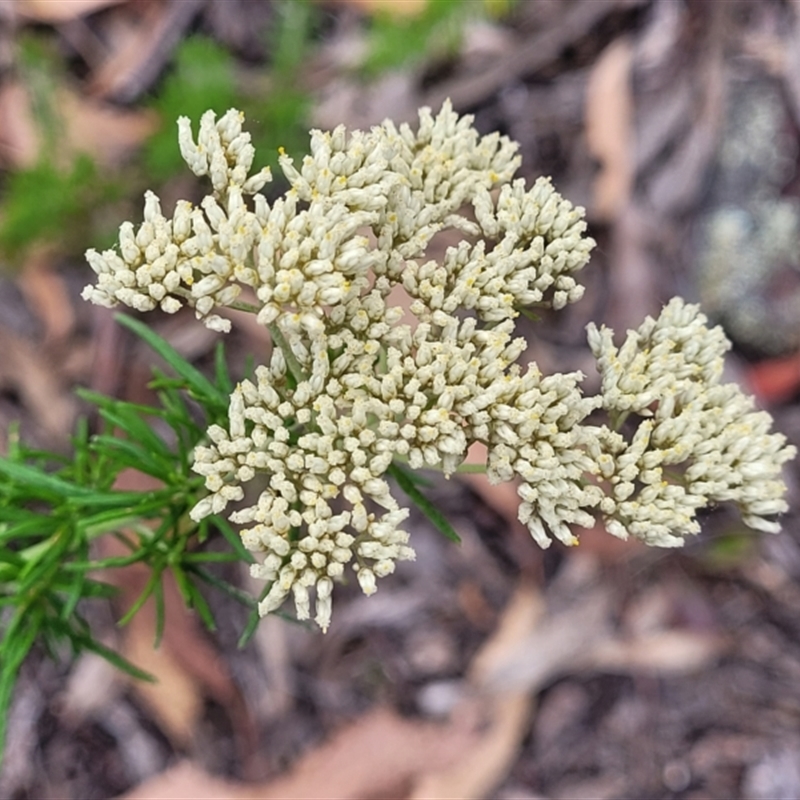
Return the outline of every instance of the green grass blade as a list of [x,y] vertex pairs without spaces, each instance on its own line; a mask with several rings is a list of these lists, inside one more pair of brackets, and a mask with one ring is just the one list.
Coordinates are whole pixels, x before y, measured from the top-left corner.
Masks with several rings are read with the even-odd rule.
[[387,473],[393,477],[401,489],[439,531],[447,538],[457,543],[461,542],[460,538],[442,512],[424,495],[420,491],[404,470],[400,469],[394,463],[389,466]]
[[179,376],[185,380],[188,386],[198,397],[203,398],[217,404],[223,403],[227,406],[228,400],[227,396],[177,352],[168,342],[158,335],[148,326],[124,314],[118,314],[114,317],[122,325],[130,330],[149,345]]

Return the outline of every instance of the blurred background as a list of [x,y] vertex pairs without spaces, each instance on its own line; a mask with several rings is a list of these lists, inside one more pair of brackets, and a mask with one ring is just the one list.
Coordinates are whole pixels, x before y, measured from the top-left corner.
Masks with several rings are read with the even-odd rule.
[[[81,302],[80,291],[93,278],[81,253],[110,246],[122,219],[141,220],[142,192],[156,190],[168,215],[178,198],[198,200],[206,191],[182,164],[176,142],[176,117],[241,108],[257,149],[256,166],[276,166],[278,146],[302,156],[310,127],[367,127],[386,118],[414,123],[417,108],[451,99],[458,113],[472,113],[482,134],[498,130],[521,143],[523,177],[550,175],[561,194],[584,207],[598,249],[582,277],[588,289],[583,301],[524,330],[542,372],[584,370],[588,393],[598,388],[583,328],[590,319],[624,332],[677,293],[702,306],[735,343],[726,378],[740,382],[796,446],[800,435],[800,1],[790,0],[0,0],[0,443],[12,421],[30,443],[66,452],[80,406],[72,390],[81,385],[135,401],[147,400],[150,354],[116,325],[110,312]],[[648,550],[590,530],[577,548],[539,551],[517,521],[514,487],[490,487],[480,480],[437,482],[430,493],[463,539],[454,547],[415,514],[409,524],[418,562],[404,565],[368,600],[352,586],[340,588],[329,634],[268,617],[246,650],[236,647],[247,613],[224,597],[208,595],[219,629],[211,638],[167,591],[167,622],[161,648],[153,650],[154,614],[146,608],[121,630],[114,624],[148,576],[119,570],[120,602],[86,611],[105,642],[160,679],[157,684],[135,683],[93,655],[54,663],[37,652],[24,665],[12,705],[0,798],[206,797],[479,798],[749,798],[761,800],[800,798],[800,537],[797,463],[786,474],[791,507],[779,536],[756,536],[724,508],[707,512],[702,535],[680,552]],[[149,316],[156,330],[201,368],[212,364],[216,337],[187,314]],[[228,338],[234,376],[266,347],[263,330],[243,323]],[[245,569],[228,576],[250,591]],[[273,195],[286,188],[276,168]]]

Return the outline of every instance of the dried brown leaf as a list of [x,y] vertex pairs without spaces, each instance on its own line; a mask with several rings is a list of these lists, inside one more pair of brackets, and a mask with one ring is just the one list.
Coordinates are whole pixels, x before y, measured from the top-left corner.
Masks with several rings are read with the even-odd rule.
[[724,651],[727,642],[720,636],[706,632],[673,629],[661,631],[630,640],[614,639],[599,643],[592,651],[588,661],[592,668],[605,671],[642,672],[660,675],[681,675],[698,671],[712,664]]
[[22,83],[17,80],[10,79],[0,84],[0,164],[16,168],[30,167],[35,163],[39,153],[40,139],[32,111],[28,92]]
[[515,79],[534,76],[556,60],[569,46],[575,46],[601,24],[612,13],[642,5],[645,0],[583,0],[571,4],[560,3],[566,10],[557,23],[530,37],[478,74],[464,77],[460,75],[438,83],[429,91],[424,99],[424,104],[438,109],[446,98],[450,98],[455,108],[473,107],[490,98],[494,98],[501,89],[514,83]]
[[[489,691],[499,692],[503,691],[536,692],[555,675],[574,671],[586,652],[599,643],[610,638],[610,592],[608,588],[599,587],[594,589],[581,591],[572,605],[556,614],[545,617],[538,626],[516,642],[504,655],[503,659],[495,659],[482,676],[482,685]],[[573,559],[577,563],[582,558],[576,553]],[[590,558],[584,555],[583,560]]]
[[89,81],[89,89],[95,96],[122,102],[130,102],[136,99],[155,82],[172,54],[173,50],[196,15],[202,8],[203,0],[182,0],[178,2],[153,2],[133,5],[141,14],[126,19],[126,26],[119,36],[118,45],[105,61],[95,70]]
[[121,689],[122,673],[108,661],[95,653],[84,653],[76,661],[70,672],[67,684],[59,702],[59,712],[69,724],[76,725],[87,718],[101,715],[104,709],[110,706]]
[[155,112],[145,109],[124,109],[111,106],[62,87],[57,94],[57,106],[60,118],[64,121],[66,141],[71,152],[84,152],[90,154],[100,165],[115,166],[130,156],[159,126],[159,120]]
[[[480,737],[461,752],[460,756],[452,765],[429,772],[416,782],[411,797],[415,800],[431,800],[457,797],[463,800],[470,800],[489,796],[506,775],[517,754],[529,725],[533,704],[533,693],[526,690],[500,691],[490,690],[479,703],[482,707],[470,708],[475,702],[467,699],[454,714],[450,727],[451,734],[471,718],[469,712],[481,712]],[[520,641],[526,640],[543,615],[542,595],[531,585],[521,584],[504,611],[496,631],[483,646],[474,659],[469,670],[470,681],[479,691],[486,688],[486,678],[516,650]]]
[[586,134],[589,150],[601,165],[594,182],[594,196],[591,210],[595,218],[606,221],[613,220],[629,201],[634,177],[633,116],[633,102],[631,76],[633,49],[628,37],[619,37],[600,55],[589,76],[586,98]]
[[16,0],[16,10],[21,16],[38,22],[56,24],[65,22],[85,16],[107,7],[127,2],[127,0]]
[[56,342],[65,339],[73,330],[75,323],[75,316],[64,278],[54,267],[54,254],[48,249],[37,248],[30,252],[22,267],[18,283],[27,303],[43,325],[45,342]]
[[[126,659],[155,677],[155,683],[131,680],[131,687],[149,709],[158,725],[174,744],[180,748],[189,746],[203,710],[203,691],[196,677],[187,672],[175,656],[171,641],[167,640],[158,648],[154,648],[155,634],[155,615],[149,602],[126,626],[122,635],[121,650]],[[174,627],[170,624],[164,636],[169,638]]]
[[517,650],[521,642],[525,642],[542,620],[544,614],[543,599],[540,592],[531,585],[520,584],[505,609],[495,632],[484,644],[475,656],[470,666],[469,673],[470,680],[477,686],[488,685],[490,677],[495,670],[500,669]]
[[463,751],[458,761],[449,768],[439,769],[426,775],[415,784],[410,800],[445,800],[452,797],[461,800],[478,800],[485,797],[489,797],[506,776],[518,753],[523,739],[530,725],[530,718],[533,706],[533,699],[530,695],[513,693],[494,699],[489,723],[478,742]]
[[222,779],[211,775],[192,762],[186,761],[173,767],[145,782],[119,798],[119,800],[243,800],[260,797],[256,790],[239,782]]
[[71,430],[76,410],[74,399],[61,386],[57,374],[46,353],[7,328],[0,327],[0,387],[11,387],[19,394],[23,404],[30,413],[37,426],[52,440],[65,440]]
[[324,744],[302,757],[286,775],[265,783],[247,784],[213,778],[191,763],[180,765],[143,784],[124,796],[121,800],[166,800],[181,798],[228,800],[255,798],[262,800],[309,800],[313,798],[361,798],[406,796],[403,787],[414,777],[437,766],[451,763],[472,740],[472,732],[460,731],[455,735],[444,735],[443,726],[406,720],[386,709],[379,709],[365,715],[336,734]]
[[421,14],[429,2],[433,2],[437,0],[336,0],[336,5],[351,7],[364,14],[387,13],[396,17],[409,17]]

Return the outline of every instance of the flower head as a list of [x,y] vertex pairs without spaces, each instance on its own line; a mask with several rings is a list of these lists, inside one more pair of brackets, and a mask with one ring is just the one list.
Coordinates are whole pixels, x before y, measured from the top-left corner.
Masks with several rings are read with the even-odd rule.
[[[155,195],[147,192],[142,226],[121,225],[118,250],[86,253],[98,280],[83,295],[96,303],[173,312],[188,304],[211,329],[228,331],[231,321],[218,310],[246,306],[273,335],[273,355],[231,393],[226,424],[211,426],[193,459],[209,493],[191,510],[194,521],[225,512],[240,527],[243,543],[260,558],[252,573],[270,584],[259,610],[266,615],[292,596],[299,619],[313,618],[325,630],[331,622],[333,584],[352,571],[366,595],[402,561],[415,558],[404,526],[408,516],[387,477],[394,462],[455,474],[473,443],[485,445],[489,480],[518,482],[519,517],[542,548],[554,537],[569,545],[579,542],[575,530],[602,519],[610,533],[671,547],[699,530],[696,512],[711,503],[733,502],[751,527],[775,531],[774,515],[786,509],[779,467],[795,452],[736,386],[719,384],[727,341],[719,328],[709,328],[698,308],[673,299],[657,319],[648,319],[617,348],[610,330],[589,325],[589,342],[603,381],[598,397],[583,396],[580,373],[543,376],[535,363],[520,363],[528,342],[515,334],[515,319],[526,306],[562,307],[583,295],[577,278],[593,247],[580,209],[559,196],[548,179],[513,180],[519,161],[516,144],[496,134],[483,136],[447,102],[437,114],[422,108],[417,129],[388,121],[367,131],[311,131],[310,153],[297,164],[283,153],[279,161],[291,188],[271,204],[259,192],[270,176],[267,169],[251,175],[255,154],[240,113],[203,114],[196,142],[188,119],[179,120],[179,148],[191,171],[211,180],[212,192],[197,206],[181,200],[168,219]],[[444,229],[461,238],[436,259],[429,244]],[[407,309],[395,304],[396,290],[408,295]],[[606,412],[610,427],[592,417]]]
[[695,512],[713,503],[731,502],[738,507],[747,526],[777,533],[780,525],[771,517],[787,510],[781,466],[797,453],[782,434],[770,432],[772,420],[767,413],[754,410],[754,402],[734,384],[720,384],[724,353],[730,346],[720,327],[710,328],[698,307],[674,298],[657,319],[647,318],[638,331],[631,331],[620,349],[613,345],[613,331],[589,326],[589,342],[602,376],[602,405],[614,419],[633,412],[641,419],[629,443],[620,433],[604,429],[598,442],[598,473],[610,488],[600,507],[609,532],[624,538],[631,534],[649,543],[664,546],[682,545],[684,535],[700,532]]

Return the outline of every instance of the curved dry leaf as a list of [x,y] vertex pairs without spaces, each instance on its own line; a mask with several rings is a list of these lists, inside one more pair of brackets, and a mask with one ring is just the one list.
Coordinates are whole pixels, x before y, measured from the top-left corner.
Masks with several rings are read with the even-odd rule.
[[244,800],[251,798],[261,800],[308,800],[312,798],[335,798],[342,800],[371,797],[405,796],[404,788],[411,780],[427,771],[452,763],[472,742],[473,734],[467,730],[449,731],[441,725],[407,720],[388,710],[379,709],[365,715],[337,733],[328,741],[300,758],[288,773],[271,781],[255,784],[221,780],[213,777],[192,763],[181,764],[142,784],[119,800],[177,800],[182,797],[198,800]]
[[518,754],[525,736],[529,729],[533,703],[532,695],[514,693],[494,699],[491,721],[478,742],[463,751],[458,761],[450,767],[427,774],[417,782],[409,800],[447,800],[451,798],[462,800],[479,800],[490,795],[504,779]]
[[142,93],[152,86],[162,73],[176,46],[204,4],[202,0],[181,0],[179,2],[137,3],[131,5],[139,13],[138,17],[130,16],[118,44],[108,57],[92,74],[88,84],[89,91],[93,95],[123,103],[129,103],[140,97]]
[[504,691],[535,692],[556,675],[573,672],[585,662],[585,655],[610,637],[610,618],[611,595],[609,587],[600,587],[590,590],[582,591],[573,604],[564,610],[544,618],[540,624],[517,642],[504,655],[503,659],[496,659],[482,676],[482,686],[489,691],[500,692]]
[[95,12],[103,8],[127,2],[127,0],[16,0],[16,11],[21,16],[39,22],[55,24],[69,21]]
[[[506,776],[517,755],[529,727],[534,701],[534,691],[524,688],[520,691],[491,690],[479,699],[475,709],[475,700],[466,700],[455,713],[446,735],[450,735],[477,713],[481,711],[480,737],[460,753],[460,757],[450,766],[437,765],[435,770],[427,773],[416,782],[411,796],[412,800],[436,800],[456,797],[462,800],[476,800],[489,795]],[[522,583],[506,607],[495,632],[484,644],[474,658],[469,669],[470,682],[482,693],[488,686],[487,678],[512,655],[517,652],[520,642],[526,640],[537,626],[544,612],[541,593],[531,585]]]
[[[69,724],[76,726],[85,719],[100,715],[103,709],[109,707],[121,690],[122,674],[111,663],[95,653],[88,652],[83,654],[78,658],[70,672],[65,689],[60,698],[59,706],[60,714]],[[115,646],[108,642],[103,642],[108,646]]]
[[257,797],[245,784],[212,776],[194,763],[185,761],[141,784],[130,792],[118,798],[118,800],[244,800]]
[[66,339],[75,327],[75,314],[64,276],[54,267],[55,253],[48,247],[34,247],[24,262],[18,283],[28,305],[35,313],[43,327],[45,342],[58,342]]
[[25,86],[19,80],[9,79],[0,86],[0,158],[0,164],[18,168],[25,168],[34,165],[39,155],[40,138],[31,107],[30,96]]
[[106,166],[116,166],[132,154],[160,126],[158,116],[154,111],[146,109],[124,109],[97,101],[62,87],[56,96],[59,115],[64,121],[66,139],[72,152],[87,152],[99,163]]
[[586,136],[589,150],[601,165],[595,180],[592,216],[605,221],[613,220],[628,203],[632,188],[634,172],[633,117],[633,98],[631,80],[631,68],[633,60],[633,48],[628,37],[620,37],[609,45],[599,57],[589,77],[586,93]]
[[593,669],[627,672],[642,672],[660,675],[680,675],[695,672],[709,666],[722,654],[726,645],[725,638],[710,633],[685,630],[666,630],[630,640],[615,639],[601,642],[592,650],[587,662]]
[[69,393],[62,388],[56,372],[43,351],[9,329],[0,326],[0,351],[4,355],[0,361],[0,386],[5,387],[11,386],[17,391],[36,423],[51,440],[64,441],[71,431],[76,409],[76,402]]
[[436,0],[337,0],[337,5],[346,6],[353,8],[360,12],[368,14],[374,14],[378,12],[387,13],[395,17],[409,17],[421,14],[429,2],[436,2]]

